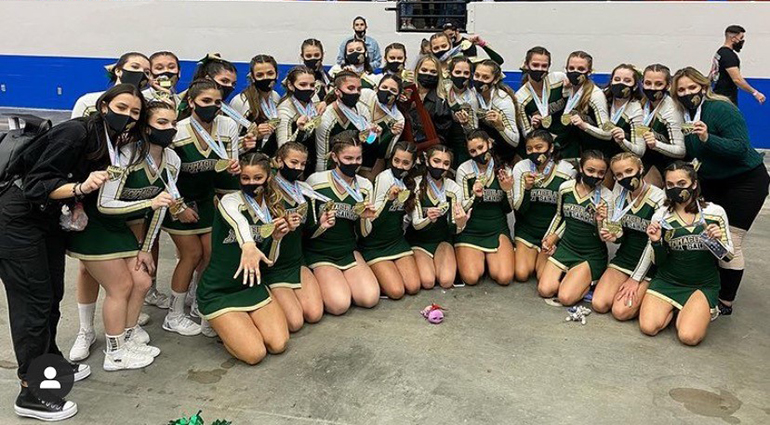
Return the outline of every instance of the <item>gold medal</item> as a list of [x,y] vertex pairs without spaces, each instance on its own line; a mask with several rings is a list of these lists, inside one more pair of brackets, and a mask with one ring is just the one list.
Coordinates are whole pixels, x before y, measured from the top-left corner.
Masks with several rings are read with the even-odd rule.
[[403,189],[398,193],[397,198],[399,203],[404,204],[408,199],[411,193],[409,189]]
[[571,125],[571,114],[563,114],[561,117],[561,123],[566,126],[569,125]]
[[638,137],[643,138],[645,133],[649,132],[651,129],[647,126],[642,125],[638,126],[635,126],[634,129],[635,135]]
[[353,207],[353,212],[357,215],[361,216],[366,209],[367,204],[364,202],[357,202]]
[[277,128],[280,123],[280,119],[276,118],[275,119],[271,119],[267,121],[267,124],[274,128]]
[[693,133],[694,131],[694,127],[693,123],[683,123],[682,126],[682,131],[684,135],[688,135]]
[[303,131],[308,132],[312,131],[313,130],[318,127],[321,121],[321,116],[317,116],[313,118],[308,120],[308,121],[305,125]]
[[226,159],[218,159],[215,164],[214,168],[216,172],[222,172],[228,169],[229,165],[230,165],[230,161]]
[[543,183],[545,180],[545,175],[539,173],[535,173],[537,174],[534,174],[534,186],[537,187],[541,187]]
[[330,200],[325,203],[323,208],[325,212],[331,212],[336,211],[337,207],[335,202],[331,200]]
[[448,202],[440,202],[437,207],[442,215],[446,214],[449,210],[450,206]]
[[541,126],[544,128],[548,128],[551,126],[552,122],[552,117],[551,115],[547,115],[549,116],[541,117]]
[[622,230],[622,225],[620,221],[614,222],[609,220],[605,220],[602,227],[607,230],[611,234],[616,236],[620,234]]
[[170,205],[168,209],[170,214],[174,217],[178,216],[186,207],[184,204],[184,199],[180,197],[180,198],[176,199],[174,203]]
[[602,129],[609,132],[610,131],[617,126],[609,120],[602,125]]
[[117,180],[121,178],[123,176],[125,169],[122,168],[118,166],[111,165],[107,167],[108,178],[111,180]]
[[264,224],[260,226],[259,227],[259,235],[264,239],[265,239],[271,236],[275,229],[275,224],[271,222],[271,223]]
[[305,216],[307,212],[308,208],[308,206],[307,202],[301,204],[296,208],[295,212],[301,216]]

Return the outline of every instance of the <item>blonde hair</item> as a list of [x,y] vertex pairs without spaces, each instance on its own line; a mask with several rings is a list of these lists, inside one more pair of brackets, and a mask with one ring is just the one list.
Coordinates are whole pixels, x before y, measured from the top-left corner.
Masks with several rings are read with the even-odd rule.
[[443,67],[440,61],[436,57],[431,54],[421,56],[416,64],[414,69],[415,79],[415,84],[419,87],[421,87],[419,83],[417,78],[417,74],[419,74],[419,70],[423,63],[428,62],[432,62],[435,66],[437,71],[438,81],[438,85],[436,89],[436,92],[439,98],[446,99],[446,89],[444,79]]
[[643,162],[639,156],[634,153],[630,152],[622,152],[613,156],[610,161],[610,168],[616,163],[625,160],[630,160],[636,164],[642,172],[644,169]]
[[731,103],[731,101],[727,97],[714,93],[711,87],[711,81],[699,71],[692,67],[688,66],[677,71],[673,76],[670,87],[670,96],[674,99],[677,106],[680,110],[683,108],[677,97],[678,83],[682,77],[687,77],[703,88],[706,99]]

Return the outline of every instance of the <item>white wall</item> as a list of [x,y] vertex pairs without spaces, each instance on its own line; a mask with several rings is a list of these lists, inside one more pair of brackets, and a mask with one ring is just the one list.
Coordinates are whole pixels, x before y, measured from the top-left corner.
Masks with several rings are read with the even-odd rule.
[[[273,2],[241,0],[124,0],[120,1],[78,0],[1,0],[0,14],[3,18],[3,35],[0,39],[0,54],[90,57],[114,57],[128,50],[151,52],[162,49],[175,51],[184,59],[198,59],[206,52],[220,52],[225,58],[235,61],[247,61],[256,53],[272,53],[280,63],[296,63],[300,42],[307,37],[320,38],[328,50],[326,62],[330,64],[341,39],[351,33],[351,19],[357,15],[367,16],[372,34],[383,46],[394,41],[405,42],[413,59],[424,34],[395,34],[395,13],[384,10],[395,3],[365,2]],[[574,2],[474,3],[470,5],[469,30],[481,33],[506,59],[505,70],[518,69],[526,49],[534,45],[543,45],[552,50],[557,67],[562,66],[565,57],[571,50],[582,49],[593,54],[597,71],[606,72],[619,62],[631,62],[640,66],[659,61],[674,69],[690,64],[706,71],[711,57],[722,41],[722,32],[728,24],[739,23],[748,29],[746,46],[741,56],[744,76],[770,78],[770,3],[755,2]]]

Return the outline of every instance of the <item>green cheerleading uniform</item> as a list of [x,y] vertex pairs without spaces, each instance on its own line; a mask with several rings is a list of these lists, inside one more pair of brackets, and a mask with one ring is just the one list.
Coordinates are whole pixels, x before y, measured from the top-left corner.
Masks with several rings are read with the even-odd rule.
[[[224,196],[220,201],[214,218],[212,236],[212,252],[211,259],[200,280],[196,294],[199,310],[205,319],[210,320],[229,312],[241,311],[248,312],[256,310],[268,304],[271,300],[268,288],[263,279],[262,284],[251,286],[243,285],[243,272],[237,278],[233,277],[239,267],[242,253],[241,246],[248,242],[255,242],[257,247],[270,261],[275,261],[278,256],[280,241],[274,241],[272,237],[262,238],[259,233],[262,223],[251,210],[241,192],[235,192]],[[260,274],[264,275],[267,268],[266,263],[260,263]]]
[[[334,167],[333,161],[329,157],[331,145],[331,141],[334,136],[346,130],[357,130],[353,123],[348,120],[342,112],[338,112],[336,106],[336,102],[329,105],[322,115],[321,122],[315,133],[316,155],[316,166],[315,171],[320,172],[328,170]],[[370,119],[369,113],[366,106],[360,100],[355,107],[358,114]]]
[[[250,121],[258,125],[280,119],[277,108],[280,101],[280,96],[276,91],[272,90],[269,94],[269,99],[275,107],[275,111],[271,112],[272,116],[268,116],[268,114],[263,108],[261,98],[262,94],[258,92],[254,86],[249,86],[248,88],[232,98],[230,106]],[[271,157],[274,155],[278,147],[277,132],[275,131],[265,140],[257,136],[255,151],[263,153]],[[273,122],[278,128],[278,122]],[[252,102],[249,98],[256,99]]]
[[[683,134],[681,129],[683,121],[682,115],[671,96],[665,96],[657,108],[653,108],[648,104],[642,113],[643,118],[646,113],[653,114],[649,126],[656,139],[656,145],[653,149],[647,148],[642,157],[643,162],[647,170],[654,166],[662,174],[666,167],[676,160],[683,159],[686,154]],[[643,102],[641,107],[645,107],[646,102]]]
[[[357,238],[367,236],[371,230],[371,220],[362,219],[353,211],[353,207],[357,202],[351,195],[344,191],[339,191],[332,178],[332,170],[312,174],[305,182],[317,192],[331,199],[335,205],[335,225],[327,229],[323,229],[318,221],[308,228],[309,237],[305,242],[305,257],[310,269],[322,266],[331,266],[341,270],[346,270],[356,265],[354,253],[357,247]],[[372,185],[367,179],[356,175],[356,181],[365,202],[371,202]],[[315,216],[320,218],[324,211],[324,202],[313,201],[313,208]]]
[[[648,238],[646,231],[654,214],[663,204],[665,200],[665,191],[649,184],[642,196],[641,202],[635,202],[639,207],[633,207],[621,218],[622,234],[616,241],[620,245],[615,256],[610,262],[608,267],[618,270],[627,275],[632,276],[641,259],[648,243]],[[626,193],[619,184],[616,184],[613,193],[614,207],[609,210],[614,211],[625,208],[634,201],[630,193]],[[646,279],[649,280],[654,274],[654,269],[647,273]]]
[[[163,229],[171,235],[193,235],[211,233],[214,216],[214,200],[215,190],[221,193],[233,190],[238,187],[237,177],[229,174],[226,170],[219,173],[215,172],[215,164],[220,158],[209,146],[203,147],[190,123],[191,117],[178,122],[178,131],[172,145],[174,150],[182,161],[181,172],[177,185],[187,207],[192,208],[197,212],[199,219],[196,223],[183,223],[169,216],[163,223]],[[211,134],[218,135],[228,151],[232,154],[231,141],[237,139],[237,124],[228,117],[217,116],[213,122]]]
[[[163,152],[159,174],[154,174],[147,165],[146,160],[126,168],[120,177],[108,181],[100,189],[97,196],[87,196],[83,202],[84,210],[88,217],[88,223],[84,231],[68,233],[68,252],[70,256],[77,259],[94,261],[135,257],[140,250],[150,252],[167,208],[160,208],[152,213],[146,236],[141,246],[129,226],[128,221],[146,216],[151,213],[152,199],[166,189],[162,178],[167,178],[167,168],[174,179],[178,175],[180,160],[170,148]],[[134,152],[134,144],[121,149],[121,164],[129,160]]]
[[277,140],[277,147],[279,148],[290,141],[299,143],[305,146],[308,151],[308,157],[305,169],[307,174],[315,171],[316,165],[315,129],[307,131],[298,129],[297,122],[304,114],[297,110],[295,103],[296,99],[287,97],[278,106],[278,112],[280,123],[275,132]]
[[413,250],[419,250],[433,257],[439,245],[443,242],[452,244],[457,233],[462,230],[457,228],[454,218],[455,203],[463,204],[463,191],[455,181],[447,178],[443,178],[443,185],[449,209],[446,213],[438,218],[434,223],[427,218],[427,209],[438,207],[442,202],[430,189],[428,183],[422,184],[423,177],[415,177],[415,194],[416,200],[414,209],[411,213],[411,225],[407,227],[406,238]]
[[[281,240],[281,254],[272,266],[265,271],[262,276],[262,282],[272,288],[284,288],[297,289],[301,288],[301,267],[307,265],[305,259],[303,251],[303,233],[305,229],[309,224],[310,205],[306,199],[306,205],[304,214],[302,214],[301,223],[296,229],[286,234]],[[292,213],[297,212],[300,206],[291,196],[281,189],[280,192],[282,205],[286,212],[285,217]],[[304,184],[299,181],[298,184]]]
[[[566,75],[562,72],[552,72],[544,77],[543,83],[546,88],[546,96],[548,103],[548,112],[552,122],[549,127],[540,126],[540,128],[549,131],[554,139],[554,144],[560,151],[563,158],[575,158],[579,156],[578,145],[570,143],[568,136],[570,128],[561,124],[561,118],[566,102],[564,96],[564,82]],[[518,122],[522,127],[522,135],[527,135],[534,130],[531,124],[532,116],[540,113],[533,97],[529,82],[526,82],[516,93]],[[526,143],[519,143],[516,152],[522,158],[526,158]],[[538,95],[543,95],[541,91]]]
[[[465,227],[464,231],[456,236],[454,246],[459,247],[470,247],[488,253],[498,252],[499,244],[499,236],[503,235],[509,239],[511,238],[506,215],[512,211],[512,192],[507,193],[501,189],[495,170],[492,170],[484,185],[482,197],[475,197],[473,187],[479,176],[474,170],[475,161],[471,159],[460,165],[457,171],[456,180],[463,191],[463,198],[473,203],[467,208],[473,208],[473,212]],[[494,164],[490,161],[487,166],[494,168]]]
[[[595,189],[584,196],[579,195],[576,188],[577,180],[569,180],[560,186],[556,213],[546,234],[547,235],[555,233],[560,236],[555,253],[548,260],[565,272],[574,267],[584,263],[589,265],[592,281],[598,280],[606,269],[608,256],[607,246],[600,238],[595,217]],[[610,191],[602,185],[600,189],[599,205],[604,204],[611,205],[612,195]]]
[[470,158],[467,151],[466,130],[476,129],[479,125],[478,115],[474,111],[478,110],[478,102],[473,90],[467,89],[459,95],[455,92],[451,80],[447,81],[447,102],[453,114],[465,110],[468,114],[469,118],[469,122],[465,127],[454,119],[445,137],[447,145],[453,152],[453,158],[452,169],[456,170],[459,166]]
[[489,111],[495,111],[501,116],[502,124],[502,128],[497,128],[484,120],[479,118],[479,128],[487,132],[490,137],[494,140],[494,147],[496,155],[500,158],[503,163],[512,163],[519,143],[519,132],[516,121],[516,110],[513,96],[506,91],[498,88],[493,88],[490,96],[490,100],[485,106],[482,95],[477,95],[478,108],[475,113],[483,116]]
[[515,226],[514,230],[515,240],[522,243],[529,248],[540,250],[542,241],[556,212],[557,202],[559,195],[559,187],[565,182],[574,178],[576,173],[574,167],[566,161],[560,161],[554,165],[552,170],[545,180],[529,189],[525,188],[524,176],[532,172],[532,162],[528,159],[524,159],[514,166],[512,174],[514,179],[513,194],[513,205],[515,217]]
[[388,200],[387,195],[391,187],[396,184],[391,170],[385,170],[376,177],[374,188],[374,205],[378,215],[372,222],[372,231],[365,237],[361,238],[359,245],[361,254],[366,262],[370,265],[382,261],[391,261],[414,254],[411,247],[407,242],[404,235],[404,223],[405,213],[404,204],[400,203],[397,197],[393,200]]
[[399,141],[401,134],[393,134],[392,126],[397,123],[405,124],[405,119],[402,113],[395,107],[393,117],[385,113],[377,120],[373,119],[378,108],[378,99],[375,91],[368,89],[361,90],[361,101],[368,109],[367,116],[371,118],[373,123],[380,127],[382,131],[373,144],[364,143],[362,146],[362,162],[361,169],[366,170],[371,170],[378,159],[385,159],[390,157],[395,144]]
[[722,230],[721,244],[728,250],[727,260],[733,256],[733,247],[727,217],[723,207],[710,203],[703,208],[702,217],[706,224],[701,223],[700,213],[696,218],[695,226],[689,226],[681,220],[676,213],[669,213],[667,208],[658,209],[652,220],[663,220],[674,229],[662,229],[663,235],[658,243],[650,244],[653,254],[653,261],[657,267],[657,271],[646,293],[668,302],[678,309],[682,309],[692,294],[699,290],[704,293],[712,310],[716,308],[721,284],[718,268],[718,261],[703,243],[699,236],[709,224],[717,224]]

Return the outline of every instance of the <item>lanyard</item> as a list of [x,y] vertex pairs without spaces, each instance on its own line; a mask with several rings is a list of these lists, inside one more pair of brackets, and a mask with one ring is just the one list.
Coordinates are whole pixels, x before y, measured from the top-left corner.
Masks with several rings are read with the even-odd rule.
[[308,102],[307,105],[303,107],[299,101],[292,95],[290,98],[297,111],[302,115],[311,118],[315,117],[317,114],[315,107],[312,102]]
[[121,165],[120,160],[120,150],[114,146],[108,134],[106,126],[105,127],[105,139],[107,146],[111,165],[118,167],[122,166]]
[[220,139],[219,134],[217,134],[215,141],[211,136],[201,125],[196,119],[191,117],[190,121],[192,126],[197,134],[201,136],[207,144],[215,153],[218,156],[222,159],[227,160],[229,159],[226,148],[224,144]]
[[369,127],[369,123],[367,119],[362,115],[358,114],[357,110],[350,108],[338,101],[338,106],[348,120],[360,131],[364,131]]
[[533,100],[542,118],[547,117],[549,113],[548,102],[548,87],[547,83],[544,79],[542,83],[543,84],[541,96],[538,96],[530,83],[526,84],[532,96]]
[[252,123],[241,114],[223,101],[220,108],[224,114],[232,119],[245,128],[251,127]]
[[265,98],[260,99],[260,105],[264,114],[266,115],[268,119],[274,119],[278,118],[277,109],[275,103],[272,98],[272,92],[268,93],[267,100],[263,99]]
[[294,183],[290,183],[286,180],[279,174],[276,174],[275,179],[283,190],[299,205],[305,203],[305,201],[298,183],[295,181]]
[[389,108],[388,109],[387,105],[381,103],[377,99],[377,103],[380,108],[381,109],[390,117],[394,120],[398,120],[400,118],[397,116],[398,112],[397,107],[395,101],[394,104]]
[[565,110],[564,108],[563,114],[569,114],[575,107],[582,96],[583,92],[583,86],[575,93],[573,88],[573,94],[570,95],[566,103]]
[[[493,157],[490,157],[489,163],[484,173],[484,182],[491,182],[493,177],[495,163]],[[476,175],[477,181],[481,174],[478,165],[475,161],[472,161],[471,164]]]
[[[248,194],[243,193],[244,198],[248,204],[255,213],[261,222],[268,224],[272,222],[272,217],[266,204],[264,208],[257,204],[256,200]],[[264,204],[264,198],[263,201]]]
[[477,92],[476,94],[479,105],[482,110],[487,112],[491,109],[493,101],[494,101],[495,93],[494,89],[492,89],[492,91],[490,95],[490,99],[489,103],[486,102],[482,94]]
[[[473,95],[472,90],[471,88],[467,88],[459,94],[460,99],[462,104],[472,105]],[[457,93],[455,96],[458,97]]]
[[441,202],[446,202],[446,187],[444,183],[441,188],[440,190],[430,175],[425,177],[428,178],[429,186],[433,193],[436,198]]
[[624,208],[622,206],[628,193],[628,190],[624,188],[621,191],[619,198],[616,202],[616,206],[611,219],[612,222],[619,222],[630,210],[636,203],[642,195],[646,192],[647,188],[647,183],[644,181],[642,189],[639,195],[635,198]]
[[441,56],[439,59],[440,62],[444,62],[457,54],[461,51],[461,44],[458,44],[458,45],[454,47]]
[[354,176],[353,186],[349,185],[345,180],[340,177],[336,170],[332,170],[332,176],[335,182],[342,186],[346,192],[358,202],[362,202],[364,198],[360,191],[358,185],[357,180]]
[[177,188],[175,180],[172,177],[168,168],[163,168],[166,176],[164,180],[163,176],[151,155],[148,153],[146,156],[146,160],[149,167],[153,173],[159,177],[168,191],[175,200],[181,198],[181,195]]
[[[612,114],[611,120],[613,124],[617,124],[617,123],[624,112],[630,101],[631,100],[624,102],[623,106],[613,113]],[[614,107],[614,101],[612,107],[613,109]]]
[[[544,169],[542,175],[544,177],[548,177],[546,176],[550,175],[552,169],[555,164],[554,160],[550,158]],[[534,174],[538,174],[537,169],[537,167],[534,162],[530,161],[531,163],[531,172]]]
[[651,102],[649,102],[645,103],[644,107],[643,116],[643,125],[649,127],[658,109],[662,105],[663,101],[661,100],[659,104],[655,107],[655,109],[650,112],[650,108]]

